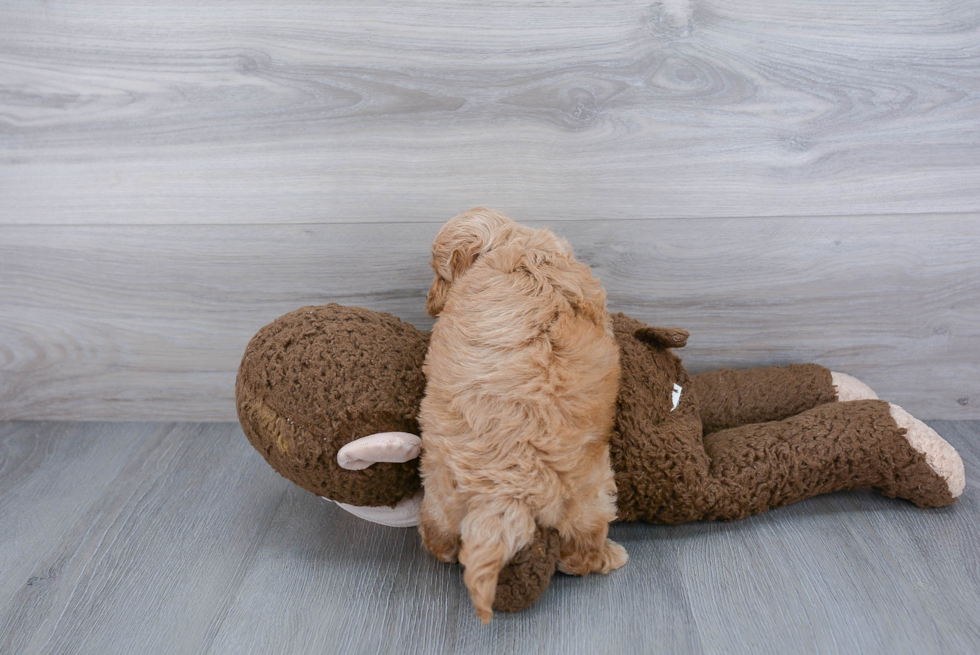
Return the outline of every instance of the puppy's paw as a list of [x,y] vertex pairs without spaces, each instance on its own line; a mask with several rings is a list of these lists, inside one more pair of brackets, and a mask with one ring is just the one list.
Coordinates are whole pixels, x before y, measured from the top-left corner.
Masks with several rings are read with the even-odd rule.
[[480,619],[482,625],[487,625],[491,621],[493,613],[491,608],[477,608],[475,612],[477,617]]
[[605,574],[620,568],[626,564],[628,560],[628,554],[624,547],[617,543],[607,539],[604,547],[603,558],[603,565],[599,573]]
[[421,522],[419,526],[419,532],[422,539],[423,546],[434,556],[440,561],[444,563],[457,563],[461,543],[459,536],[453,537],[448,537],[436,529],[426,526],[425,522]]
[[588,551],[576,550],[566,554],[564,552],[558,562],[558,568],[561,572],[572,575],[584,575],[592,573],[606,574],[625,565],[628,560],[628,554],[622,546],[612,541],[607,539],[598,551]]
[[458,559],[458,549],[448,549],[437,552],[430,550],[430,551],[441,563],[452,564],[457,563]]

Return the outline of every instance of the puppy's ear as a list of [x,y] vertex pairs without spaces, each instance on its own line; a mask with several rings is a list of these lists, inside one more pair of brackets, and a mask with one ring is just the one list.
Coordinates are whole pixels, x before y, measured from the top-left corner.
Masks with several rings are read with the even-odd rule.
[[[515,223],[504,214],[482,207],[477,207],[461,214],[447,223],[437,236],[436,242],[440,244],[442,252],[448,253],[447,263],[450,273],[450,282],[454,282],[474,264],[480,256],[490,251],[497,245],[507,240],[512,234]],[[432,249],[435,256],[436,244]]]
[[481,244],[474,238],[473,243],[467,243],[455,249],[452,253],[449,259],[449,267],[453,280],[457,279],[471,267],[479,256],[481,251]]
[[550,280],[553,286],[560,291],[573,312],[609,332],[611,337],[611,324],[606,307],[606,294],[598,279],[593,277],[589,268],[571,258],[571,254],[550,255],[549,260],[552,265],[545,270],[562,272]]
[[429,315],[436,318],[442,311],[447,300],[450,283],[444,279],[437,273],[435,278],[432,283],[426,299],[426,310]]
[[432,263],[436,276],[430,289],[427,301],[427,310],[430,315],[437,316],[442,310],[448,296],[449,288],[483,255],[508,238],[513,230],[514,222],[506,216],[493,210],[477,207],[461,214],[448,222],[439,230],[432,247]]
[[600,287],[597,292],[587,293],[582,288],[575,286],[562,286],[561,292],[571,308],[575,313],[598,326],[605,327],[607,318],[605,298],[605,294]]
[[427,314],[436,318],[441,312],[448,298],[448,293],[453,281],[459,278],[477,259],[481,251],[477,245],[466,243],[454,249],[450,255],[448,262],[449,278],[444,277],[436,267],[435,276],[427,296],[426,305]]
[[503,235],[499,233],[500,228],[493,227],[483,224],[477,224],[471,233],[464,234],[454,243],[448,262],[452,282],[458,280],[467,270],[473,266],[480,256],[492,250],[495,242]]

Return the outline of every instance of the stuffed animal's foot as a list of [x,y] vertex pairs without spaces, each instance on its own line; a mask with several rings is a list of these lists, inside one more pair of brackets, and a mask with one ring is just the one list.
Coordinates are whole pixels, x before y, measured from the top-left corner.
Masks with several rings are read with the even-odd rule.
[[934,430],[920,420],[915,418],[899,406],[889,403],[890,414],[898,426],[906,430],[905,437],[911,447],[923,455],[929,467],[944,480],[953,499],[959,498],[965,487],[965,470],[962,460],[956,450]]
[[628,560],[628,555],[625,548],[615,542],[607,539],[598,551],[589,551],[577,549],[567,553],[563,552],[558,563],[558,570],[564,573],[572,575],[586,575],[590,573],[597,573],[606,574],[625,565]]
[[842,402],[847,401],[871,399],[878,399],[877,395],[870,387],[853,376],[835,371],[831,371],[832,383],[837,394],[837,400]]
[[[954,448],[929,426],[912,416],[899,406],[889,403],[890,414],[897,425],[905,430],[905,438],[913,449],[924,456],[929,468],[944,481],[952,500],[948,498],[942,503],[920,488],[902,495],[922,506],[930,507],[951,502],[961,495],[965,487],[965,474],[962,460]],[[847,374],[831,371],[832,382],[840,402],[878,399],[878,396],[872,389],[858,379]]]

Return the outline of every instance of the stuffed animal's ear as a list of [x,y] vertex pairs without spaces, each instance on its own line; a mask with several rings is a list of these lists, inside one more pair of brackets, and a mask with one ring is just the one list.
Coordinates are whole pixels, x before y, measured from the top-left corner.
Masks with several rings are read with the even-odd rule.
[[375,433],[361,438],[344,445],[337,453],[337,462],[340,467],[349,470],[361,470],[379,462],[389,462],[400,463],[410,461],[420,455],[421,441],[419,437],[409,433],[399,432]]
[[636,330],[633,335],[637,339],[648,344],[665,348],[679,348],[685,346],[690,332],[680,328],[644,327]]

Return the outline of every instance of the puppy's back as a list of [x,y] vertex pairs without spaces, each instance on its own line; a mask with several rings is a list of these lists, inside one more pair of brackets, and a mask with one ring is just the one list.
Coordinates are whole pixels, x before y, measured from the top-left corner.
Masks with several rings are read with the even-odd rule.
[[[463,278],[455,282],[447,303],[433,331],[426,375],[431,389],[443,389],[456,401],[451,403],[469,422],[473,439],[489,432],[497,435],[510,424],[518,434],[509,435],[518,439],[537,422],[544,422],[539,428],[593,424],[594,406],[609,407],[603,414],[610,423],[618,378],[618,353],[605,307],[605,292],[588,267],[573,259],[567,245],[548,231],[536,230],[525,238],[522,234],[482,257]],[[516,411],[525,422],[503,420]]]
[[[608,460],[608,435],[612,425],[619,379],[618,349],[613,338],[602,287],[589,268],[574,259],[567,244],[550,232],[508,224],[509,237],[487,246],[445,292],[426,362],[427,388],[420,415],[424,451],[422,471],[431,507],[437,496],[429,497],[430,479],[445,505],[437,509],[445,516],[461,516],[459,560],[466,566],[465,580],[479,616],[487,622],[500,568],[533,537],[536,522],[556,526],[571,490],[586,488],[604,475],[614,491]],[[445,467],[441,475],[433,475],[434,467]]]

